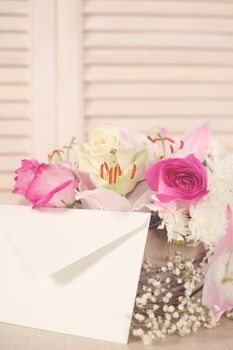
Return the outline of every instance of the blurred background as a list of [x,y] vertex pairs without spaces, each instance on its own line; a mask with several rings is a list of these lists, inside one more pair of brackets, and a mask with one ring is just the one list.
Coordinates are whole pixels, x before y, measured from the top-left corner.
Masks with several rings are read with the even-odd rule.
[[233,1],[229,0],[78,0],[0,0],[0,201],[5,203],[17,201],[10,193],[13,183],[13,173],[20,163],[20,159],[34,157],[45,160],[48,153],[53,149],[68,143],[71,137],[75,136],[81,141],[88,129],[97,124],[108,122],[138,130],[146,130],[156,126],[162,126],[177,134],[206,121],[211,121],[214,135],[227,146],[232,148],[233,124]]

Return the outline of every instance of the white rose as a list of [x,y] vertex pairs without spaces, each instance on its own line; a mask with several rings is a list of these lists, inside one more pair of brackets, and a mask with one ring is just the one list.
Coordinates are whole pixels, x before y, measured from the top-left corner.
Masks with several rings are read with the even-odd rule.
[[119,149],[121,146],[121,135],[119,130],[113,126],[111,125],[103,125],[92,129],[88,135],[88,142],[83,145],[87,152],[88,151],[90,154],[95,155],[101,155],[110,152],[115,149]]
[[88,136],[88,142],[78,146],[78,158],[79,170],[89,174],[93,184],[97,187],[110,189],[122,195],[124,195],[132,191],[136,184],[144,178],[144,168],[147,157],[147,151],[146,149],[139,151],[133,148],[129,148],[123,147],[122,137],[120,130],[110,125],[103,125],[92,130]]

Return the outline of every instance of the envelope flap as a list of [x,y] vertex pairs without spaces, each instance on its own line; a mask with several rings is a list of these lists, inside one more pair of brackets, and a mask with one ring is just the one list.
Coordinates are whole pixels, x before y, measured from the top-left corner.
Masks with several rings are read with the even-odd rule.
[[41,275],[45,275],[49,276],[105,246],[135,230],[149,224],[150,214],[146,213],[120,212],[74,209],[49,209],[33,210],[29,207],[25,206],[9,205],[0,205],[0,227],[5,231],[16,248],[28,264]]

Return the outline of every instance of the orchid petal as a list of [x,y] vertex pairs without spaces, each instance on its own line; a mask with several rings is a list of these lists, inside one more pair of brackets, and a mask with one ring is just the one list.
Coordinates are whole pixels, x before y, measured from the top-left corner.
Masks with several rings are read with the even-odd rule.
[[228,226],[224,235],[220,238],[219,242],[216,247],[214,254],[209,260],[210,265],[208,271],[206,275],[204,287],[203,292],[203,303],[209,307],[212,317],[216,320],[218,320],[224,312],[233,308],[233,233],[232,212],[228,206],[227,213],[227,218]]
[[88,173],[80,172],[82,171],[77,171],[77,174],[79,178],[79,190],[80,192],[83,191],[96,189],[95,185],[92,182]]
[[176,157],[184,157],[191,153],[195,155],[199,160],[204,161],[205,158],[207,154],[208,149],[210,142],[210,123],[206,123],[192,130],[185,133],[181,139],[183,142],[183,148],[175,151]]
[[98,188],[98,189],[79,192],[77,190],[76,199],[77,200],[81,200],[84,209],[89,209],[109,210],[116,211],[129,211],[130,209],[130,202],[124,197],[111,190],[102,188]]
[[142,181],[142,182],[138,184],[128,197],[129,202],[130,200],[131,206],[131,210],[135,211],[139,210],[143,207],[144,207],[151,202],[151,197],[153,194],[153,193],[148,187],[145,181]]

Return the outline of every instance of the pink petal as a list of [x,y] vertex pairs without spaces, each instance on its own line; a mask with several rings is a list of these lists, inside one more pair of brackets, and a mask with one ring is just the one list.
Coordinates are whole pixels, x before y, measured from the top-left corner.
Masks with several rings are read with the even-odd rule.
[[[148,140],[147,135],[148,134],[133,131],[126,129],[121,129],[121,134],[123,147],[127,148],[125,149],[131,149],[129,148],[135,149],[139,151],[145,148],[147,149],[148,156],[147,160],[147,164],[150,165],[154,163],[157,160],[155,155],[154,144],[150,141]],[[163,130],[160,132],[164,132],[164,128]]]
[[79,171],[77,171],[77,175],[78,175],[80,181],[79,182],[79,188],[80,192],[88,190],[92,190],[96,188],[92,182],[90,178],[89,174]]
[[217,245],[213,256],[209,260],[210,265],[208,271],[206,275],[202,299],[204,304],[207,305],[211,312],[212,316],[215,320],[219,320],[219,319],[224,312],[233,308],[233,289],[232,274],[233,252],[233,233],[232,214],[230,209],[228,206],[227,212],[227,216],[228,226],[225,234],[222,236]]
[[26,198],[32,202],[36,202],[40,199],[45,196],[51,191],[55,188],[70,180],[74,180],[74,175],[73,171],[63,166],[56,164],[57,165],[51,164],[49,165],[45,164],[41,164],[38,169],[36,174],[33,180],[30,184],[27,190],[26,194]]
[[139,211],[143,209],[145,209],[156,212],[160,210],[164,210],[168,212],[172,215],[174,216],[175,212],[171,203],[168,204],[159,202],[160,201],[154,201],[153,197],[151,196],[155,197],[153,191],[149,190],[145,181],[143,181],[138,185],[128,198],[131,203],[131,210],[134,211]]
[[33,159],[31,160],[23,159],[21,162],[21,167],[16,170],[17,177],[16,175],[15,180],[16,182],[14,188],[11,192],[15,194],[20,194],[24,196],[30,183],[33,179],[36,173],[39,166],[39,164],[37,160]]
[[172,201],[175,201],[177,198],[175,196],[167,194],[157,194],[156,196],[160,201],[164,203],[168,203]]
[[[69,167],[58,164],[41,164],[38,169],[34,178],[29,185],[25,196],[35,207],[44,206],[54,206],[51,200],[54,195],[60,191],[64,191],[65,188],[69,186],[74,187],[74,183],[77,189],[77,182],[75,178],[75,173]],[[73,192],[72,196],[70,196],[69,204],[75,196],[75,192]],[[65,193],[66,201],[67,199],[67,193],[69,190],[67,189]],[[61,201],[59,205],[61,207]]]
[[210,123],[206,123],[192,130],[185,133],[181,138],[184,143],[183,149],[175,151],[176,157],[184,157],[191,153],[195,154],[195,155],[199,160],[204,161],[205,157],[206,157],[210,141]]
[[44,206],[53,207],[65,207],[71,205],[75,202],[75,196],[76,192],[75,191],[77,188],[77,181],[75,180],[70,180],[55,188],[44,197],[39,200],[34,204],[33,208],[46,207]]
[[135,211],[139,210],[147,204],[149,204],[151,201],[151,197],[153,194],[153,193],[148,187],[145,181],[142,181],[142,182],[138,184],[132,192],[127,197],[131,204],[131,210],[135,210]]
[[131,206],[129,200],[128,200],[124,197],[111,190],[102,188],[98,188],[98,189],[79,192],[77,190],[76,199],[77,200],[81,200],[84,209],[89,209],[109,210],[116,211],[129,211]]
[[164,163],[164,161],[159,161],[159,162],[153,165],[147,170],[146,175],[146,181],[149,187],[155,192],[157,192],[159,187],[159,180],[160,180],[159,176],[160,172],[163,167]]
[[120,128],[122,142],[123,146],[127,149],[136,148],[136,150],[140,150],[145,147],[145,146],[147,142],[147,138],[145,134],[137,132],[122,128],[121,130]]

